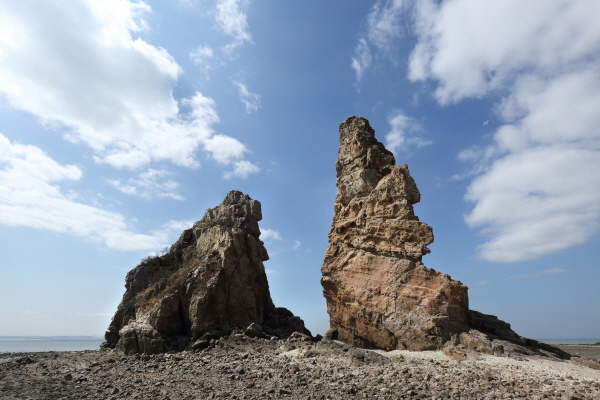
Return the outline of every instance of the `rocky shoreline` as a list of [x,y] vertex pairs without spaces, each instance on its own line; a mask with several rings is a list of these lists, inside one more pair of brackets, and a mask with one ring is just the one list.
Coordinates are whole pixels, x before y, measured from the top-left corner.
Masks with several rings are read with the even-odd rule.
[[281,399],[516,399],[600,399],[600,364],[584,357],[600,357],[600,346],[558,346],[572,354],[585,348],[586,354],[568,361],[529,356],[517,357],[502,357],[469,353],[463,361],[439,351],[410,352],[397,350],[388,352],[358,349],[340,342],[326,339],[316,343],[306,335],[295,334],[287,340],[252,338],[238,333],[215,341],[207,348],[200,351],[149,355],[139,354],[126,355],[113,349],[73,352],[16,353],[8,360],[0,361],[0,397],[5,400],[62,399]]

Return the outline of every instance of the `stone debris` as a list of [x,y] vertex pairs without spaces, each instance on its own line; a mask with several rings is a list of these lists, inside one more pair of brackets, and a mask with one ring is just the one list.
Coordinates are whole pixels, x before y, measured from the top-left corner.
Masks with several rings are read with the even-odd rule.
[[178,241],[164,255],[148,258],[126,275],[126,291],[105,335],[106,347],[114,347],[126,353],[144,353],[149,354],[207,347],[210,342],[235,330],[246,330],[251,335],[257,337],[286,337],[295,331],[310,335],[302,320],[284,308],[278,308],[273,305],[263,264],[269,257],[261,239],[258,223],[262,218],[261,207],[259,202],[238,191],[230,191],[218,207],[207,210],[203,218],[190,229],[184,231]]
[[596,400],[600,398],[600,371],[568,361],[553,361],[536,356],[498,357],[489,355],[469,356],[460,361],[447,356],[441,351],[410,352],[405,350],[388,352],[358,349],[341,342],[324,339],[318,343],[305,335],[295,334],[286,341],[250,337],[240,332],[215,340],[203,350],[155,354],[125,354],[114,349],[104,349],[93,351],[14,354],[0,363],[0,397],[4,400],[115,399],[163,399],[178,400],[201,399],[381,399],[491,400],[496,399],[570,399]]

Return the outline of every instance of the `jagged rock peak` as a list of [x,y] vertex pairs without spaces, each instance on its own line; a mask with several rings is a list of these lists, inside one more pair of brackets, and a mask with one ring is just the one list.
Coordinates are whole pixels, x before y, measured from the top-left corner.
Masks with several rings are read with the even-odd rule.
[[108,346],[114,346],[125,352],[154,353],[206,346],[211,339],[226,335],[235,330],[242,330],[253,336],[269,335],[285,337],[296,331],[309,334],[302,320],[284,308],[276,308],[271,299],[263,262],[269,258],[260,236],[258,221],[262,220],[261,206],[259,202],[238,191],[230,191],[219,206],[206,211],[204,217],[190,229],[184,231],[177,242],[163,255],[146,259],[126,275],[126,291],[105,336]]

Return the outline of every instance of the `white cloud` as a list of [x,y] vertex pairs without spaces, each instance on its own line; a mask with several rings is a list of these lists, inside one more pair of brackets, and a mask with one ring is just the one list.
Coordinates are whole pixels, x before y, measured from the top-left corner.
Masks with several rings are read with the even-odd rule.
[[235,160],[243,157],[244,153],[248,151],[244,145],[236,139],[223,135],[216,135],[205,141],[204,149],[211,153],[213,158],[219,162],[225,164],[229,164]]
[[435,80],[438,84],[435,95],[440,104],[454,103],[466,98],[476,98],[492,94],[504,96],[496,108],[497,115],[503,123],[494,134],[492,144],[486,147],[466,149],[458,157],[473,164],[472,170],[461,177],[475,176],[467,191],[466,198],[476,204],[465,218],[470,227],[479,228],[490,239],[479,247],[479,254],[486,260],[504,262],[528,260],[585,243],[600,228],[600,117],[597,111],[600,107],[600,74],[597,69],[600,58],[600,25],[596,23],[600,10],[600,3],[583,0],[551,0],[524,2],[513,0],[462,0],[438,2],[426,0],[417,3],[414,15],[418,42],[410,57],[408,77],[414,81]]
[[[145,3],[133,3],[126,0],[84,0],[67,6],[59,2],[36,2],[24,0],[17,2],[2,2],[0,6],[0,92],[12,107],[32,114],[47,126],[66,131],[65,137],[74,142],[84,143],[95,151],[95,161],[118,167],[138,168],[157,161],[169,161],[177,165],[193,168],[199,166],[195,153],[214,134],[213,125],[219,121],[214,101],[198,92],[186,99],[176,100],[172,95],[182,70],[166,50],[153,46],[135,35],[148,28],[144,17],[152,11]],[[209,50],[203,47],[203,56],[208,56]]]
[[302,243],[298,240],[295,240],[294,243],[293,249],[296,250],[299,248],[300,248],[301,244]]
[[150,235],[138,234],[131,231],[123,215],[87,205],[74,200],[72,196],[63,193],[57,183],[63,181],[76,181],[82,178],[81,170],[77,166],[59,164],[36,146],[11,143],[4,135],[0,134],[0,223],[9,226],[22,226],[78,236],[94,242],[104,243],[107,247],[120,250],[133,250],[163,248],[171,239],[176,222],[170,222]]
[[266,228],[261,228],[261,235],[260,235],[262,240],[282,240],[282,238],[278,232],[277,231]]
[[108,182],[117,189],[122,192],[129,195],[137,195],[149,200],[155,198],[171,198],[177,200],[185,200],[182,196],[177,193],[179,186],[178,182],[168,179],[172,174],[168,171],[164,170],[157,170],[150,168],[145,172],[141,173],[137,179],[131,178],[126,181],[110,180]]
[[227,34],[233,37],[234,41],[224,50],[230,52],[237,47],[241,45],[245,42],[252,43],[252,38],[250,33],[245,10],[249,3],[249,0],[218,0],[216,11],[216,21],[219,27]]
[[418,135],[422,133],[423,129],[419,122],[413,118],[406,116],[400,112],[397,112],[389,117],[388,121],[391,127],[390,131],[386,136],[386,148],[395,153],[404,152],[408,151],[410,147],[421,147],[431,145],[433,142],[425,140]]
[[510,154],[493,161],[488,171],[474,179],[467,191],[466,199],[477,203],[465,220],[472,228],[481,227],[490,240],[478,248],[483,259],[500,262],[522,261],[536,258],[563,249],[583,244],[599,229],[600,203],[600,155],[598,151],[560,145],[537,147]]
[[248,177],[249,175],[254,174],[260,172],[260,168],[246,160],[242,160],[234,163],[234,168],[232,171],[226,172],[223,174],[226,179],[229,179],[235,177],[244,179]]
[[240,99],[244,104],[246,108],[247,113],[251,113],[257,111],[260,106],[260,100],[261,96],[258,94],[250,92],[247,87],[242,81],[238,80],[234,80],[233,84],[237,87]]
[[536,278],[544,275],[553,274],[557,274],[567,272],[567,270],[560,268],[553,268],[551,269],[547,269],[536,273],[526,274],[515,276],[513,277],[518,279],[527,278]]
[[537,0],[524,3],[518,0],[464,0],[437,2],[427,0],[416,3],[416,30],[419,41],[410,58],[410,78],[414,80],[435,79],[441,83],[435,94],[441,103],[455,102],[465,97],[479,97],[500,86],[526,70],[533,69],[553,74],[573,64],[577,64],[597,50],[600,28],[597,19],[600,14],[600,3],[583,0]]

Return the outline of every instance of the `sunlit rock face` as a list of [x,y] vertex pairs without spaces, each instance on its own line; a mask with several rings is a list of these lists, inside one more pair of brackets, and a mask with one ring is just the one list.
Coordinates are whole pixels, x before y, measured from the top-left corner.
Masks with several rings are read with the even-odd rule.
[[347,343],[366,348],[424,350],[440,348],[454,336],[468,329],[468,298],[466,286],[447,275],[424,266],[421,261],[423,255],[429,253],[428,245],[433,242],[432,228],[414,215],[413,204],[420,202],[420,194],[406,164],[395,165],[394,155],[375,139],[374,132],[366,118],[350,117],[340,125],[340,147],[336,163],[337,179],[337,192],[334,208],[335,213],[329,236],[329,244],[322,269],[322,283],[331,325],[329,335]]
[[263,262],[269,258],[260,236],[258,221],[262,220],[261,207],[259,202],[238,191],[230,191],[218,207],[207,210],[203,218],[190,229],[183,232],[180,238],[165,255],[146,259],[126,275],[126,291],[106,334],[107,345],[114,346],[127,353],[153,353],[197,347],[211,339],[228,334],[237,329],[257,335],[287,336],[296,331],[311,335],[305,328],[303,321],[284,308],[276,308],[271,299]]

